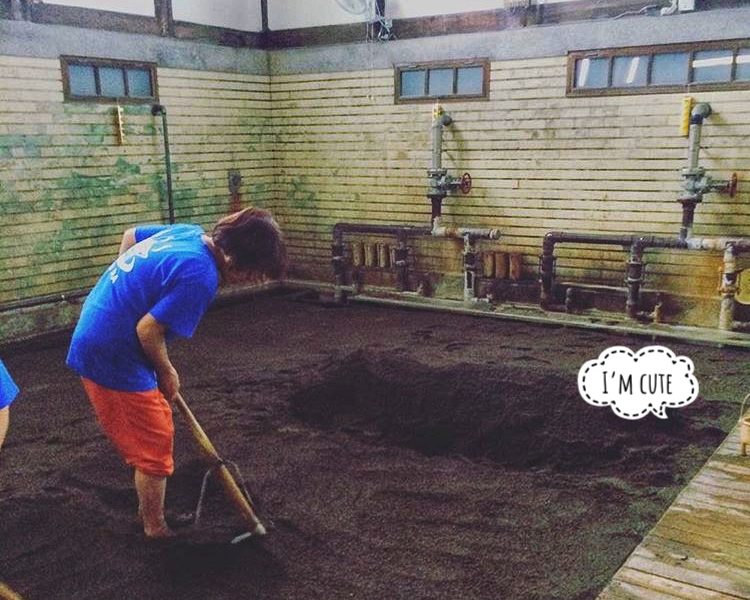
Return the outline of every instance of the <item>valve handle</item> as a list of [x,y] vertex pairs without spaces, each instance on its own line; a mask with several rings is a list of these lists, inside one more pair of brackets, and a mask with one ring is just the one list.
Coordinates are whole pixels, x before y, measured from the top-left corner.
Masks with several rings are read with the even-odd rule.
[[738,188],[738,177],[736,172],[734,172],[731,177],[727,188],[727,192],[729,196],[733,198],[736,196]]
[[468,172],[464,172],[460,179],[459,188],[461,192],[465,195],[469,193],[472,187],[472,180],[471,176]]

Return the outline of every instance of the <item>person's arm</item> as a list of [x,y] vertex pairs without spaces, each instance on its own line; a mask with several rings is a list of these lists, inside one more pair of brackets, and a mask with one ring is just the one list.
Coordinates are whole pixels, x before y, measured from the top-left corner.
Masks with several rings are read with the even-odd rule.
[[126,230],[123,234],[121,242],[118,253],[118,256],[122,255],[125,252],[136,243],[135,227]]
[[8,428],[9,422],[9,406],[0,409],[0,451],[3,445]]
[[165,337],[167,327],[158,321],[148,312],[137,324],[136,333],[144,352],[156,371],[159,388],[169,402],[173,401],[179,392],[180,384],[178,373],[172,364],[168,355]]

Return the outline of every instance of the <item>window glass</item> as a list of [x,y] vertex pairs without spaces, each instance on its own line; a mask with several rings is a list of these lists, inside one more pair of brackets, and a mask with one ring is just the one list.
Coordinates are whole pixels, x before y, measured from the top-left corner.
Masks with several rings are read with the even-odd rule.
[[740,81],[750,81],[750,48],[740,48],[736,57],[735,80]]
[[99,71],[101,95],[107,97],[121,97],[125,96],[125,90],[123,72],[122,68],[104,67],[100,67]]
[[126,72],[128,87],[128,95],[132,97],[149,97],[153,96],[149,71],[145,69],[127,69]]
[[445,96],[453,94],[453,83],[454,69],[450,68],[442,68],[438,69],[430,69],[429,71],[428,96]]
[[731,80],[733,54],[733,50],[713,50],[709,51],[695,51],[692,65],[693,69],[693,82],[727,82]]
[[688,77],[688,69],[689,53],[684,52],[672,53],[655,54],[652,59],[652,66],[651,83],[654,85],[666,85],[683,84],[687,83]]
[[483,94],[483,89],[484,71],[483,67],[461,67],[457,69],[457,88],[456,93],[469,95],[472,94]]
[[401,87],[400,92],[403,97],[425,96],[425,70],[420,70],[418,71],[401,71]]
[[74,96],[96,96],[96,84],[95,80],[94,67],[86,65],[76,65],[72,64],[68,66],[69,86],[70,94]]
[[649,56],[645,55],[639,56],[621,56],[615,57],[613,63],[612,87],[641,87],[647,85],[647,77]]
[[576,66],[575,85],[579,88],[606,88],[608,83],[609,58],[585,58],[577,61]]

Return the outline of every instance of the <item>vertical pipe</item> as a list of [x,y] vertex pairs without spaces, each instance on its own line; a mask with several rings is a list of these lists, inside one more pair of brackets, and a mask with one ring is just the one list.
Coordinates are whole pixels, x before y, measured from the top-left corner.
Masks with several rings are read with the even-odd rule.
[[688,160],[687,169],[697,169],[699,161],[700,145],[703,118],[698,119],[693,117],[690,124],[689,133]]
[[724,253],[722,279],[720,290],[721,296],[718,329],[725,331],[731,331],[734,323],[734,317],[736,286],[736,275],[737,269],[735,257],[735,250],[733,244],[727,244]]
[[434,170],[442,169],[442,157],[443,135],[443,127],[451,124],[453,120],[448,114],[442,112],[442,108],[437,104],[433,110],[432,137],[432,155],[431,168]]
[[697,103],[693,109],[690,116],[688,152],[686,168],[681,171],[684,179],[683,186],[686,193],[678,199],[683,207],[682,222],[679,235],[679,239],[683,241],[691,237],[696,204],[701,202],[705,186],[701,183],[705,171],[699,167],[699,159],[701,136],[703,120],[711,115],[712,109],[708,103]]
[[696,205],[695,201],[691,201],[686,199],[687,200],[682,200],[682,221],[679,235],[679,239],[683,241],[693,236],[692,235],[692,231],[694,220],[694,216]]
[[475,249],[475,241],[471,235],[465,235],[464,240],[464,301],[469,302],[475,300],[477,296],[476,283],[476,271],[477,267],[476,262],[477,255]]
[[331,247],[332,251],[332,266],[334,273],[335,282],[334,287],[334,300],[338,303],[343,303],[345,299],[345,295],[342,288],[345,284],[344,244],[343,243],[343,232],[338,228],[334,226],[333,235],[333,242]]
[[395,251],[395,265],[397,272],[397,291],[402,292],[408,290],[408,251],[406,243],[406,234],[402,231],[397,232],[397,247]]
[[639,313],[640,295],[640,290],[643,279],[643,256],[644,248],[642,244],[635,242],[630,249],[627,274],[626,278],[627,290],[626,310],[629,318],[636,319]]
[[171,159],[171,155],[168,135],[167,114],[166,108],[162,105],[156,104],[152,106],[152,115],[161,114],[162,118],[163,135],[165,152],[165,163],[167,190],[168,212],[169,221],[170,225],[175,223],[174,204],[172,182]]
[[548,233],[543,240],[543,250],[540,259],[540,264],[539,268],[541,288],[540,291],[540,303],[543,308],[552,305],[552,290],[554,278],[554,267],[555,261],[554,256],[555,238]]

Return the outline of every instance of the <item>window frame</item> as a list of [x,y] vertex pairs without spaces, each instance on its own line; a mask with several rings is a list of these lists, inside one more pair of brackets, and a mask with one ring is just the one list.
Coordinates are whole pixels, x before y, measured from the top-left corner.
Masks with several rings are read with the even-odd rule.
[[[567,58],[566,97],[610,96],[676,93],[710,91],[750,90],[750,81],[735,81],[736,58],[740,49],[750,49],[750,39],[726,40],[673,44],[623,47],[569,52]],[[693,64],[695,53],[705,50],[731,50],[733,58],[731,73],[731,81],[696,83],[692,82],[693,74]],[[657,54],[685,52],[689,53],[687,80],[686,84],[658,85],[651,84],[653,56]],[[647,86],[612,87],[613,62],[615,57],[648,55]],[[575,86],[576,65],[578,61],[585,58],[607,58],[609,63],[607,88],[579,88]]]
[[[440,102],[483,101],[489,100],[490,92],[490,62],[488,58],[475,58],[444,61],[437,61],[403,64],[394,66],[394,104],[422,104]],[[482,78],[482,91],[478,94],[457,94],[429,96],[413,96],[401,97],[401,73],[407,71],[425,71],[425,88],[429,85],[429,70],[449,68],[453,69],[453,90],[457,87],[458,68],[481,67],[483,71]]]
[[[146,62],[74,56],[60,56],[63,81],[63,88],[65,101],[78,102],[87,102],[117,104],[153,104],[158,102],[157,63]],[[128,89],[127,69],[137,69],[149,71],[152,95],[147,97],[122,96],[118,97],[100,95],[100,79],[99,70],[103,67],[117,68],[123,71],[124,88],[127,95]],[[87,66],[94,67],[94,77],[98,95],[76,95],[71,93],[69,66]]]

